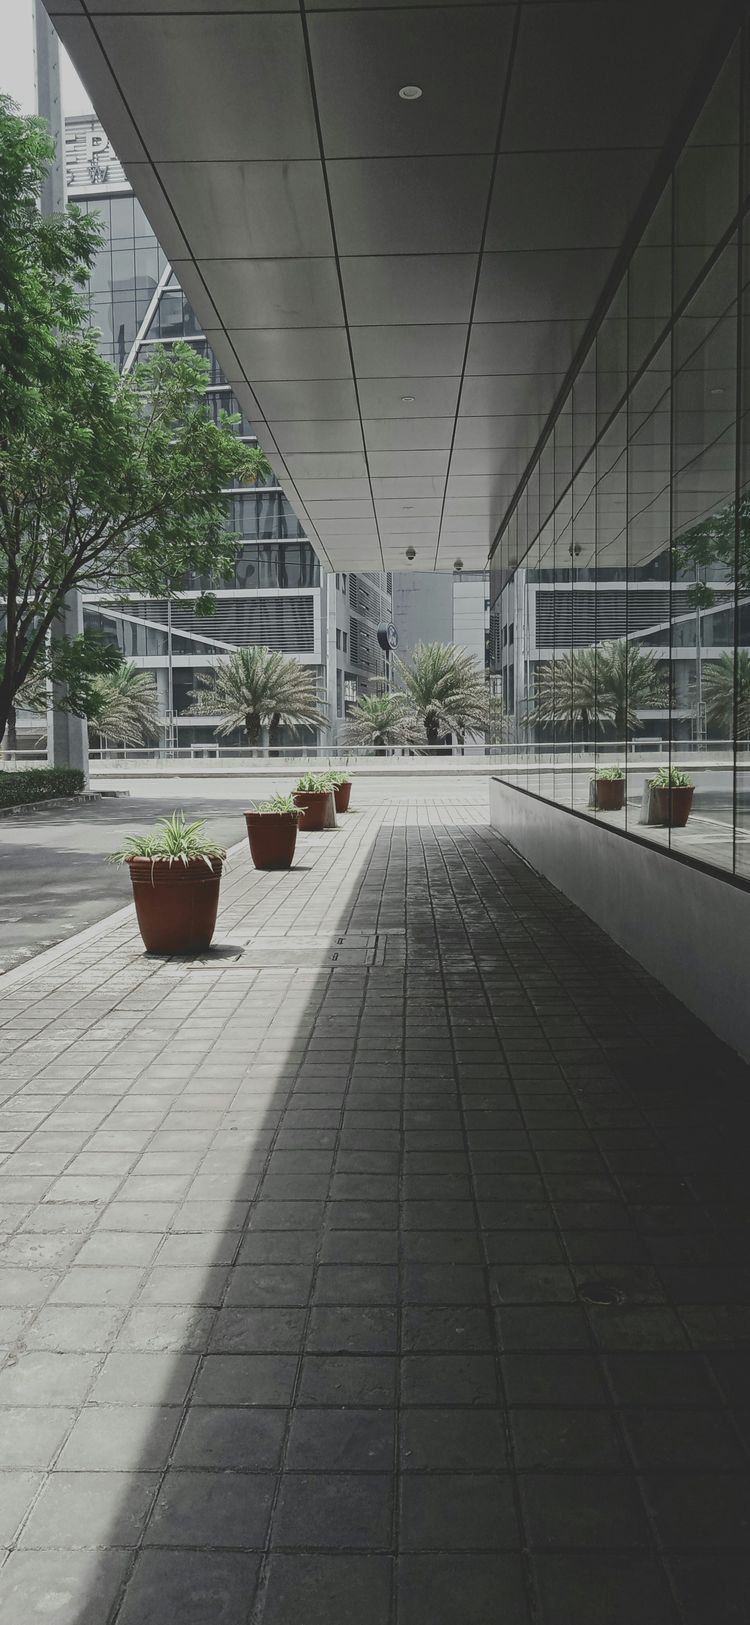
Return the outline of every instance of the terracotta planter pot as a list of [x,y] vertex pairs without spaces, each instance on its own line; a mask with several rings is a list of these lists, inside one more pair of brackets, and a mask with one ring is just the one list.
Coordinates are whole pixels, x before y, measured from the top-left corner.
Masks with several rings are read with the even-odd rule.
[[295,803],[301,810],[301,816],[299,822],[300,829],[308,831],[318,831],[323,829],[325,825],[328,803],[330,792],[325,790],[313,792],[294,792],[293,797]]
[[128,860],[139,929],[147,952],[163,954],[204,952],[210,945],[215,929],[223,864],[221,859],[211,859],[210,865],[201,859],[170,863],[165,860],[136,857]]
[[622,810],[624,804],[626,784],[625,780],[614,780],[597,778],[595,782],[596,788],[596,801],[598,810],[605,811],[613,811]]
[[348,812],[352,787],[352,781],[346,781],[335,787],[334,793],[335,801],[335,810],[339,813],[343,813]]
[[268,813],[251,811],[244,813],[252,859],[256,869],[290,869],[294,858],[299,820],[298,816],[290,812]]
[[660,822],[668,826],[680,828],[686,825],[690,814],[694,793],[694,786],[664,788],[654,787],[654,794],[656,802],[656,809]]

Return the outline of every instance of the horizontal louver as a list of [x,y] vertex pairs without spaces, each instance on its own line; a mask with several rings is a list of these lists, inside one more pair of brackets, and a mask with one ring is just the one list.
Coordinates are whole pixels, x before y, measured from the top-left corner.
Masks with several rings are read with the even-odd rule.
[[[262,645],[272,649],[298,653],[314,653],[314,611],[312,595],[285,593],[277,596],[237,599],[219,599],[215,613],[208,617],[200,617],[194,614],[187,603],[172,603],[172,624],[175,631],[196,635],[203,639],[215,639],[238,647]],[[128,606],[128,612],[161,625],[166,625],[167,606],[165,601],[149,600]]]
[[619,638],[668,623],[671,618],[688,613],[690,608],[688,592],[665,588],[652,591],[599,591],[538,591],[536,597],[536,646],[540,648],[581,647],[605,640]]

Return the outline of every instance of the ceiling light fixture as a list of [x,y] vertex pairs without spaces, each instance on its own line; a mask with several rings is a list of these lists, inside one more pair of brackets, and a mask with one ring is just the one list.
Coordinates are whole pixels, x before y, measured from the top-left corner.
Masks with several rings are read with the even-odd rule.
[[714,387],[710,389],[710,396],[723,396],[725,393],[725,389],[722,387]]
[[416,399],[413,395],[402,395],[400,398],[402,402],[407,403],[414,403]]
[[421,98],[423,93],[421,87],[413,84],[408,84],[401,87],[398,93],[400,98],[406,101],[414,101]]

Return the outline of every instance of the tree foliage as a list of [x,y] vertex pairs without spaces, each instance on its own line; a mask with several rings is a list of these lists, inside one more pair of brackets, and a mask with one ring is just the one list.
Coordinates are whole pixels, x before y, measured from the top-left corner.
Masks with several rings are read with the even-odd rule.
[[100,739],[127,746],[146,745],[158,737],[160,722],[160,714],[155,680],[148,672],[141,670],[130,661],[122,661],[112,673],[97,675],[93,681],[86,713],[90,732]]
[[0,597],[6,601],[4,658],[0,674],[0,740],[15,696],[36,664],[73,588],[112,598],[133,592],[152,597],[175,590],[190,572],[216,582],[232,565],[238,544],[225,527],[233,483],[254,484],[269,468],[262,451],[246,447],[232,431],[234,419],[212,421],[206,406],[208,364],[185,344],[157,353],[123,377],[98,352],[82,292],[99,236],[74,208],[56,221],[35,220],[37,195],[50,150],[38,121],[18,118],[5,101],[0,104],[0,272],[3,278],[0,306]]
[[747,741],[750,737],[750,650],[738,649],[735,656],[729,653],[724,654],[719,661],[706,663],[703,681],[707,723],[717,732],[731,739],[736,731],[738,741]]
[[[675,541],[674,550],[677,563],[683,570],[695,572],[719,564],[722,568],[727,582],[735,583],[740,594],[750,593],[750,494],[744,493],[737,504],[732,500],[719,511],[690,528]],[[694,608],[711,608],[726,602],[726,587],[720,582],[697,581],[690,585],[689,598]]]
[[360,696],[347,717],[342,730],[344,741],[352,745],[382,749],[389,746],[414,745],[420,739],[421,730],[405,694],[396,692]]
[[619,740],[642,727],[641,710],[659,708],[667,704],[667,685],[658,667],[655,656],[623,638],[567,653],[539,666],[536,675],[533,721],[544,726],[560,722],[599,727],[611,724]]
[[489,694],[484,672],[470,654],[456,645],[433,642],[416,645],[409,664],[397,659],[396,665],[409,706],[423,727],[427,744],[434,747],[448,734],[464,735],[487,727],[489,719]]
[[220,717],[215,733],[225,736],[237,730],[244,730],[249,746],[258,747],[264,726],[268,726],[273,737],[282,725],[323,727],[327,719],[320,710],[314,679],[309,669],[290,657],[264,647],[249,647],[235,650],[214,672],[199,675],[196,687],[192,692],[191,713]]

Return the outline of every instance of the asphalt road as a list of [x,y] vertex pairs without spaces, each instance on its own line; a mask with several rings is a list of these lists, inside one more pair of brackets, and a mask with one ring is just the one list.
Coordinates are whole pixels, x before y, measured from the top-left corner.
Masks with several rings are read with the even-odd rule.
[[122,907],[130,900],[131,892],[128,872],[106,861],[107,855],[121,847],[127,835],[149,829],[157,818],[171,814],[178,806],[190,817],[205,817],[211,837],[227,847],[244,838],[243,808],[249,801],[247,786],[215,793],[212,787],[192,787],[187,795],[159,784],[154,795],[128,796],[83,803],[79,806],[17,814],[0,818],[0,974]]

